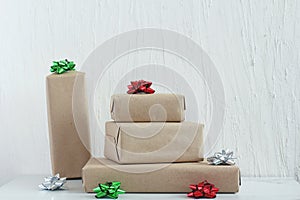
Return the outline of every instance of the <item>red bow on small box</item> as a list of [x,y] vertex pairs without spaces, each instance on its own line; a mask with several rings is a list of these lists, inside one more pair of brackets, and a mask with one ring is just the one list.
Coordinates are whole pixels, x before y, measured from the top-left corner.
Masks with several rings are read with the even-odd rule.
[[197,185],[193,184],[192,184],[188,187],[193,190],[187,194],[188,197],[199,198],[214,198],[216,197],[216,193],[220,190],[214,186],[214,184],[209,183],[205,180]]
[[131,81],[131,85],[128,85],[128,89],[130,89],[126,92],[129,94],[143,93],[141,92],[148,94],[152,94],[156,91],[149,87],[152,85],[152,82],[141,80],[138,81]]

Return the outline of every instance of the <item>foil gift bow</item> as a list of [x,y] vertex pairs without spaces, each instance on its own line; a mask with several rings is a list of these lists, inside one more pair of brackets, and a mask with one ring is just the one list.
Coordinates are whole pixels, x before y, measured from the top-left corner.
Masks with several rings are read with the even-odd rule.
[[97,193],[95,197],[97,198],[108,197],[115,199],[117,199],[119,194],[124,194],[125,192],[124,190],[120,189],[121,182],[107,182],[104,184],[98,184],[100,185],[92,190],[96,193]]
[[75,70],[75,63],[72,61],[68,61],[66,58],[65,60],[57,61],[53,61],[53,64],[50,69],[50,72],[55,72],[53,73],[61,74],[68,71],[72,71]]
[[51,190],[51,191],[60,189],[66,182],[66,177],[60,178],[60,175],[58,174],[54,175],[56,176],[52,176],[46,177],[44,178],[44,182],[39,185],[39,188],[45,190]]
[[131,85],[129,85],[127,86],[129,90],[126,92],[129,94],[144,93],[148,94],[152,94],[156,91],[151,88],[150,88],[152,84],[153,83],[149,81],[139,80],[137,81],[131,81]]
[[217,152],[213,155],[215,156],[208,157],[207,160],[209,164],[218,165],[222,164],[223,165],[234,165],[235,163],[234,159],[237,159],[233,157],[233,151],[227,150],[229,149],[225,150],[223,149],[221,152]]
[[215,198],[217,193],[220,190],[214,186],[216,185],[207,182],[207,180],[204,181],[196,185],[194,184],[192,184],[188,187],[193,190],[187,194],[188,197],[197,198]]

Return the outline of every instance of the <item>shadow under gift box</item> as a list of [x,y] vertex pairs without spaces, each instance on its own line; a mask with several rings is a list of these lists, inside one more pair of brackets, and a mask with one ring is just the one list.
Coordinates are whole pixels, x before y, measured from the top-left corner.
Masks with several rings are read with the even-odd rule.
[[145,163],[176,162],[187,162],[203,160],[203,126],[204,125],[192,122],[185,122],[175,123],[169,122],[163,123],[159,122],[137,123],[121,123],[110,121],[111,122],[106,122],[105,129],[106,134],[105,139],[104,156],[118,163],[122,164]]
[[[121,188],[127,192],[164,192],[168,193],[173,192],[190,192],[189,185],[192,184],[197,184],[205,179],[219,188],[219,192],[226,193],[234,193],[239,191],[240,179],[239,168],[236,166],[232,166],[218,165],[220,166],[208,165],[205,161],[184,163],[174,163],[166,165],[162,164],[134,164],[120,165],[114,162],[104,158],[91,158],[82,170],[83,185],[86,192],[93,192],[93,188],[97,187],[99,183],[103,183],[113,181],[121,181]],[[144,172],[142,173],[136,173],[138,172]]]
[[[61,74],[52,74],[46,77],[47,93],[48,122],[49,130],[50,149],[52,165],[52,173],[55,174],[59,173],[61,177],[74,178],[80,178],[82,168],[90,158],[89,147],[89,132],[86,94],[85,93],[85,74],[81,72],[73,71]],[[75,123],[74,117],[76,114],[77,119]]]
[[111,108],[111,117],[114,121],[123,122],[166,122],[177,122],[184,121],[185,117],[185,109],[186,109],[184,96],[179,94],[124,94],[117,94],[112,96],[110,104]]

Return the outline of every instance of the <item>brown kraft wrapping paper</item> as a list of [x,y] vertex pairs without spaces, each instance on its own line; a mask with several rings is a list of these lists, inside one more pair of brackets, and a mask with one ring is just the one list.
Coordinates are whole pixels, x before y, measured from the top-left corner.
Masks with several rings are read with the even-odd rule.
[[240,182],[239,169],[237,166],[219,165],[218,166],[210,165],[203,161],[199,162],[181,163],[174,163],[166,165],[160,164],[119,165],[114,162],[104,158],[91,158],[85,166],[82,171],[83,184],[85,192],[93,192],[93,188],[97,187],[99,183],[103,183],[113,181],[121,181],[121,188],[127,192],[151,192],[155,193],[160,192],[164,192],[168,193],[175,192],[190,192],[189,185],[192,184],[196,184],[204,180],[214,184],[220,189],[219,192],[224,193],[233,193],[238,192]]
[[106,133],[105,139],[104,156],[112,160],[121,164],[146,163],[175,162],[187,162],[203,160],[203,125],[198,123],[190,122],[173,123],[169,122],[163,123],[159,122],[145,123],[119,123],[111,121],[106,123],[105,131]]
[[184,96],[179,94],[131,94],[133,95],[125,94],[118,94],[111,97],[111,117],[114,121],[125,122],[147,122],[151,121],[162,122],[177,122],[184,121],[185,117],[185,109],[186,109]]
[[[52,174],[60,173],[60,177],[75,178],[80,178],[82,168],[90,158],[90,154],[86,147],[89,148],[89,132],[87,108],[87,103],[85,95],[85,73],[73,71],[61,74],[52,74],[46,77],[47,99],[48,119],[49,133],[50,147],[52,166]],[[79,117],[78,122],[81,124],[75,124],[74,111]],[[75,93],[76,102],[73,102],[73,94]],[[81,133],[79,138],[78,132],[80,131]],[[74,87],[75,81],[76,79],[76,87]],[[76,107],[73,111],[72,107]],[[85,141],[85,144],[81,141]]]

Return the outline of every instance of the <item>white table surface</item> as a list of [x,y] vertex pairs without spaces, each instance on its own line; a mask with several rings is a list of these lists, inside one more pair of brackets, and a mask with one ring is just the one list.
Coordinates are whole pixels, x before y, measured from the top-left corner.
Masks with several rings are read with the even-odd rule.
[[[81,180],[68,180],[65,186],[66,190],[52,191],[44,191],[39,189],[38,186],[43,180],[43,176],[21,176],[0,187],[0,200],[20,200],[29,199],[33,200],[37,199],[56,200],[95,200],[94,194],[85,193],[82,188]],[[300,184],[293,179],[285,178],[242,178],[242,185],[239,192],[235,194],[217,194],[217,199],[222,199],[226,200],[235,199],[262,199],[275,200],[273,199],[287,200],[291,199],[296,200],[300,200]],[[119,195],[119,200],[144,200],[153,199],[157,200],[162,199],[193,199],[186,197],[186,194],[156,194],[130,193],[128,194]],[[188,187],[186,191],[190,191]]]

